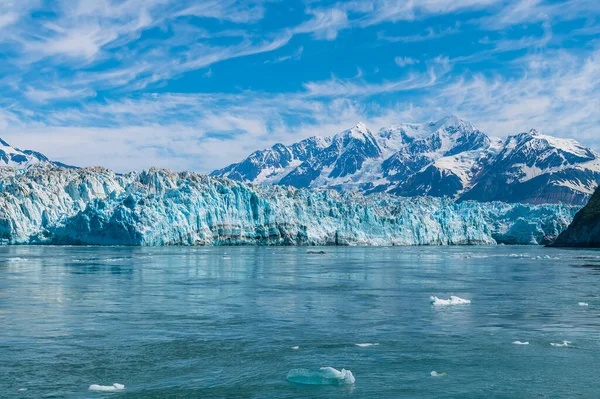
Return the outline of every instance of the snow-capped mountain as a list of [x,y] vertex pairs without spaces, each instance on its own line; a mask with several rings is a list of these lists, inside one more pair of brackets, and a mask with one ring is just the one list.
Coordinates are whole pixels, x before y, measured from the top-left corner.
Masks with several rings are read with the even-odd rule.
[[0,167],[15,167],[20,169],[27,168],[40,163],[47,163],[68,168],[75,168],[75,167],[61,163],[62,162],[52,161],[43,154],[32,150],[21,150],[18,148],[12,146],[4,140],[0,138]]
[[533,130],[503,139],[489,137],[470,123],[451,115],[436,122],[421,124],[402,124],[380,129],[375,134],[363,123],[334,136],[325,138],[312,137],[290,146],[277,144],[270,149],[255,152],[245,160],[210,174],[250,183],[288,185],[300,188],[333,188],[341,190],[355,190],[365,193],[386,192],[400,196],[424,196],[446,197],[457,200],[500,201],[508,202],[584,204],[600,182],[600,155],[573,140],[550,137]]
[[41,162],[50,162],[48,158],[42,154],[34,151],[28,150],[23,151],[17,148],[13,147],[5,141],[0,138],[0,166],[28,167]]

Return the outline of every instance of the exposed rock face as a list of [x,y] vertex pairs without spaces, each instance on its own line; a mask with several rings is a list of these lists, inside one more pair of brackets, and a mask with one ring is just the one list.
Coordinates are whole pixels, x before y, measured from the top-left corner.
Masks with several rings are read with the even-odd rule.
[[501,203],[456,202],[438,198],[401,198],[385,194],[362,195],[354,192],[343,193],[333,190],[311,190],[277,186],[253,186],[227,179],[215,178],[193,173],[153,169],[144,172],[120,175],[103,168],[69,169],[46,163],[26,169],[0,168],[0,240],[7,244],[176,245],[260,244],[265,245],[441,245],[509,243],[514,244],[541,244],[546,236],[556,236],[569,224],[578,208],[562,205],[513,205]]
[[558,238],[553,245],[559,247],[579,247],[600,248],[600,189],[598,189],[592,197],[587,205],[577,213],[572,223]]

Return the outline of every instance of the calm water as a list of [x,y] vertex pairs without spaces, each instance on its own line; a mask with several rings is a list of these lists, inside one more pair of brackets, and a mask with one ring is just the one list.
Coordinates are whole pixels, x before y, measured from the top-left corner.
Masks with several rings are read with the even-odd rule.
[[[308,248],[185,248],[0,247],[0,397],[133,398],[296,398],[507,397],[600,397],[598,362],[600,356],[600,252],[556,250],[530,247],[376,248],[324,248],[326,254],[307,254]],[[351,369],[357,381],[353,387],[301,386],[286,382],[287,371],[296,368],[318,368],[324,366]],[[437,308],[428,303],[431,295],[447,298],[452,295],[473,300],[471,305]],[[88,392],[89,384],[108,385],[121,382],[127,389],[117,393]],[[569,348],[550,346],[565,340],[573,342]],[[430,377],[431,372],[448,373],[447,377]],[[358,343],[376,343],[380,345],[360,348]],[[513,345],[514,340],[529,341],[529,345]]]

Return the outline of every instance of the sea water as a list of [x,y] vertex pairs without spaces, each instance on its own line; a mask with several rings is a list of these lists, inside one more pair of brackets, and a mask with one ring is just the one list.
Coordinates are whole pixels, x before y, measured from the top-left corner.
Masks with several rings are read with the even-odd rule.
[[[321,254],[304,247],[199,247],[139,248],[117,247],[0,247],[0,398],[323,398],[352,397],[359,398],[600,397],[600,381],[597,371],[600,347],[600,251],[507,247],[324,247]],[[349,377],[341,384],[333,384],[321,375],[325,371],[335,377],[338,371]],[[444,306],[436,306],[431,297],[450,301]],[[315,376],[310,380],[288,376]]]

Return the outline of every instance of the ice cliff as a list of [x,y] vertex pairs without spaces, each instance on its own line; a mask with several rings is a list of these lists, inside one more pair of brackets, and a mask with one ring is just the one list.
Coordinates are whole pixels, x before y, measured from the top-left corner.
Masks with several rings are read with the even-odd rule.
[[263,244],[268,245],[439,245],[508,243],[513,244],[541,244],[549,237],[555,237],[567,227],[578,208],[561,205],[528,205],[468,202],[457,203],[439,198],[402,198],[381,194],[366,196],[329,190],[311,190],[277,186],[263,187],[192,173],[153,169],[139,173],[120,175],[103,168],[68,169],[48,164],[40,164],[27,169],[3,168],[0,172],[0,241],[5,244],[177,245]]

